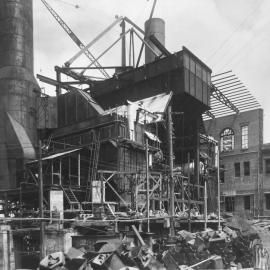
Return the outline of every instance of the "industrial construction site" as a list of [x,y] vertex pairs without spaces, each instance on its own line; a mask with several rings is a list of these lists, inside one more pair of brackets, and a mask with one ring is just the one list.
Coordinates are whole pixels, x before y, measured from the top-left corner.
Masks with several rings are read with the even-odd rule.
[[[33,17],[33,0],[0,0],[0,255],[0,269],[7,270],[25,269],[110,270],[237,269],[270,269],[270,144],[263,142],[264,118],[263,108],[253,91],[249,91],[241,79],[231,70],[216,72],[182,43],[175,53],[166,48],[165,38],[171,34],[164,19],[155,16],[155,8],[160,3],[156,0],[148,1],[149,12],[142,26],[125,15],[116,17],[95,36],[88,36],[88,41],[84,44],[54,7],[55,3],[72,5],[70,0],[38,0],[47,15],[78,50],[74,55],[65,54],[66,63],[56,63],[51,76],[43,73],[34,74]],[[113,41],[100,54],[94,55],[91,49],[104,40],[111,39],[113,29],[119,30]],[[103,65],[108,53],[118,45],[120,58],[115,64]],[[87,64],[81,65],[82,57]],[[50,39],[51,44],[58,41]]]

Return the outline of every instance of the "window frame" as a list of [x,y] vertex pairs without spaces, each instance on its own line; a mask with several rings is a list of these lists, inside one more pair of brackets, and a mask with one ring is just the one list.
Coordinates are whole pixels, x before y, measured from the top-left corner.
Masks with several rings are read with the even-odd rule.
[[248,149],[249,147],[249,128],[248,124],[245,124],[241,125],[241,149],[244,150]]
[[225,201],[224,199],[225,205],[225,211],[228,212],[234,212],[235,210],[235,196],[225,196]]
[[[269,175],[270,173],[270,158],[265,158],[264,161],[264,174]],[[266,164],[268,160],[269,164],[269,172],[267,169],[268,166]]]
[[[236,178],[241,177],[241,163],[239,162],[235,162],[234,165],[234,177],[238,177]],[[236,173],[238,170],[236,170],[236,166],[240,166],[239,167],[239,176],[238,173]]]
[[243,196],[244,206],[244,210],[251,210],[251,195],[245,195]]
[[[243,165],[244,169],[244,176],[250,176],[250,161],[244,161]],[[248,175],[246,169],[247,167],[246,166],[248,163]]]
[[220,166],[220,183],[223,184],[225,183],[225,166],[226,165],[222,164]]
[[266,193],[264,194],[265,202],[265,208],[266,210],[270,210],[270,193]]
[[[220,148],[221,152],[229,152],[234,150],[235,146],[235,133],[233,129],[228,127],[222,130],[220,134]],[[224,144],[224,139],[230,140],[230,149],[225,149]]]

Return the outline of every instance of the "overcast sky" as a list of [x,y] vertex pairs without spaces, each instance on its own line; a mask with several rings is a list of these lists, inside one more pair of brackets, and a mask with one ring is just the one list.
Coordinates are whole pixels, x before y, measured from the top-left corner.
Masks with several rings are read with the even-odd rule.
[[[234,72],[261,104],[264,110],[264,142],[270,142],[270,116],[269,88],[270,82],[270,52],[270,37],[269,33],[270,25],[270,1],[264,0],[158,0],[155,11],[153,16],[163,18],[166,23],[166,48],[172,52],[177,52],[184,46],[190,50],[210,67],[214,74],[230,70]],[[127,16],[142,28],[145,20],[149,17],[153,1],[154,0],[47,0],[50,5],[57,11],[62,18],[82,41],[86,44],[116,19],[115,15]],[[78,51],[77,47],[39,0],[34,0],[34,21],[35,73],[55,78],[54,68],[55,64],[61,66]],[[110,33],[90,50],[93,55],[97,56],[120,35],[120,27],[116,26]],[[120,65],[120,44],[105,57],[100,59],[101,65]],[[75,66],[86,65],[87,61],[83,56],[74,63]],[[51,95],[52,94],[47,86],[41,83],[41,86],[45,86]],[[78,4],[79,8],[73,6]]]

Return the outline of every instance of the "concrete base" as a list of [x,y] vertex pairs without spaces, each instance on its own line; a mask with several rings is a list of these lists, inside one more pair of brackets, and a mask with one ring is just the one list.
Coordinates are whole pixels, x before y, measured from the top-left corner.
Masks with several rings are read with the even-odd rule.
[[45,233],[45,254],[48,255],[52,253],[61,251],[65,253],[72,247],[72,236],[75,236],[76,234],[75,230],[69,229],[71,230],[46,230]]

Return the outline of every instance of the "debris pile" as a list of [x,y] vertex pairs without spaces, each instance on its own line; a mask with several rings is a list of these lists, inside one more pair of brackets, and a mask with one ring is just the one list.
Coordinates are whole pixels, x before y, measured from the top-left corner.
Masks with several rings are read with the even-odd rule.
[[[71,248],[67,254],[59,252],[50,255],[43,259],[40,264],[40,270],[56,269],[69,270],[89,270],[112,269],[110,270],[129,269],[165,270],[176,269],[238,269],[254,267],[254,264],[258,264],[258,258],[256,258],[256,251],[261,248],[261,243],[256,234],[243,235],[240,231],[233,230],[225,226],[222,230],[216,231],[209,229],[200,232],[192,233],[184,230],[178,231],[176,238],[153,240],[153,245],[150,247],[145,244],[138,231],[134,227],[133,229],[140,244],[136,246],[133,241],[124,240],[117,244],[105,242],[94,244],[94,250],[89,250],[85,247],[80,249]],[[260,259],[261,266],[268,264],[268,261]],[[266,255],[262,258],[269,258]],[[269,268],[260,268],[264,270]]]
[[[165,242],[159,244],[159,249],[155,252],[165,254],[162,259],[166,267],[170,270],[170,265],[174,260],[174,264],[182,267],[187,266],[193,266],[202,263],[195,269],[220,269],[221,265],[223,270],[237,265],[246,268],[253,267],[253,252],[249,244],[258,236],[252,235],[243,236],[239,231],[235,231],[225,226],[222,231],[215,231],[208,229],[205,231],[195,233],[191,233],[183,230],[178,232],[178,236],[172,246]],[[217,255],[216,258],[212,256]],[[169,257],[169,264],[167,261]],[[212,260],[208,259],[212,257]]]

